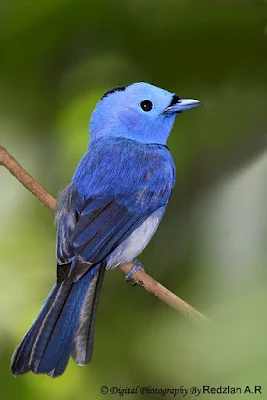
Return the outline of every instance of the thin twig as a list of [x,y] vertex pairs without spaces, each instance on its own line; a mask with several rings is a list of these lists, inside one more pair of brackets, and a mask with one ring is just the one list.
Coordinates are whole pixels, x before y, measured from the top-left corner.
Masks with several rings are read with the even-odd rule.
[[[140,270],[131,276],[136,282],[140,284],[148,291],[152,293],[164,302],[191,319],[208,321],[208,318],[188,304],[152,278],[146,273]],[[4,147],[0,145],[0,164],[8,169],[35,197],[54,213],[55,213],[56,204],[56,200],[26,171]],[[121,265],[120,268],[126,275],[131,270],[132,264]]]
[[16,160],[4,147],[0,145],[0,164],[6,167],[24,186],[26,188],[36,197],[48,208],[54,213],[55,212],[56,200],[31,176]]

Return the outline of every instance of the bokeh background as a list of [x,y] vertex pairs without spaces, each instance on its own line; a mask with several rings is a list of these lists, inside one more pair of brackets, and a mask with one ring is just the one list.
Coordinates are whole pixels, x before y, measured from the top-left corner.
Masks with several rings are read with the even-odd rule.
[[[140,258],[152,276],[212,319],[212,325],[190,322],[140,287],[132,287],[124,282],[124,275],[119,269],[106,274],[98,312],[93,362],[86,368],[77,367],[71,360],[64,375],[57,379],[29,374],[15,378],[9,372],[11,354],[34,319],[55,279],[55,228],[52,214],[29,193],[4,169],[0,168],[0,297],[0,399],[42,399],[58,400],[115,398],[119,395],[101,395],[99,390],[102,385],[133,389],[136,385],[167,388],[231,385],[235,386],[262,385],[263,398],[267,398],[267,100],[267,1],[123,0],[119,1],[49,0],[9,0],[0,4],[0,141],[54,197],[62,186],[69,182],[80,158],[86,150],[88,139],[87,128],[89,117],[96,103],[105,91],[117,85],[124,85],[137,81],[146,81],[184,96],[201,100],[205,106],[178,116],[169,143],[177,168],[178,179],[168,210],[156,235]],[[126,396],[134,399],[162,397],[148,394]]]

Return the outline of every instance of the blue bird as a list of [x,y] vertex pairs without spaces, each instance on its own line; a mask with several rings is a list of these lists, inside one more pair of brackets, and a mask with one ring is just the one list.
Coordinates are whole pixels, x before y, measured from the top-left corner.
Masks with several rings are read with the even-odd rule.
[[91,138],[87,152],[81,160],[69,185],[62,190],[58,198],[56,217],[58,223],[57,236],[57,280],[34,323],[13,354],[11,362],[11,371],[15,376],[31,371],[36,374],[46,374],[54,378],[64,373],[71,355],[77,365],[85,365],[89,363],[92,356],[95,319],[100,291],[105,271],[125,263],[133,262],[134,266],[127,276],[128,280],[135,271],[143,267],[136,258],[144,249],[156,231],[171,195],[175,180],[175,165],[166,144],[176,117],[180,112],[197,106],[201,103],[196,100],[183,100],[175,94],[149,84],[140,82],[124,87],[117,87],[107,92],[98,103],[92,115],[89,127]]

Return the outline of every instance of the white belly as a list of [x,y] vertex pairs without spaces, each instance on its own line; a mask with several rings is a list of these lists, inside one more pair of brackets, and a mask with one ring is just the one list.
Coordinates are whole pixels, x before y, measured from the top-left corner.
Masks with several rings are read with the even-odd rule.
[[163,206],[156,211],[141,224],[136,230],[115,249],[110,255],[107,260],[107,268],[113,268],[121,264],[128,263],[132,261],[136,257],[140,254],[149,242],[155,233],[166,208],[167,207]]

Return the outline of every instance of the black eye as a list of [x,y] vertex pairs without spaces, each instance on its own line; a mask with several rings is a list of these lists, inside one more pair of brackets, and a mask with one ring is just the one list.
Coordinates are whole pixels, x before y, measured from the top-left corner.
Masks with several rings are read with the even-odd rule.
[[147,112],[151,111],[151,110],[153,107],[153,103],[149,100],[143,100],[140,104],[141,107],[143,111]]

